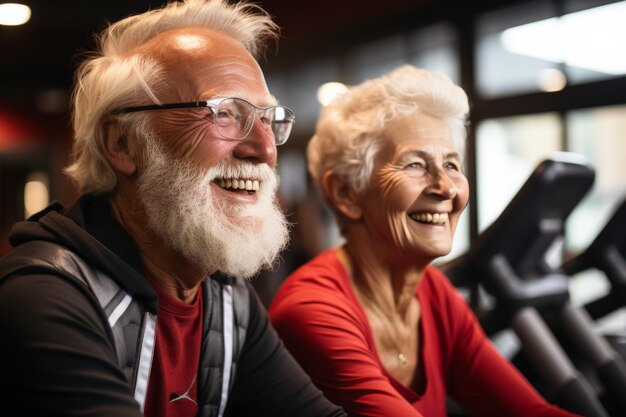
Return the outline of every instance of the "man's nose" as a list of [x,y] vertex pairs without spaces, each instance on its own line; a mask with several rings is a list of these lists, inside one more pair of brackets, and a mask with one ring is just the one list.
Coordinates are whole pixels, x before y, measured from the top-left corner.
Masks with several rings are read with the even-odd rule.
[[242,140],[234,149],[234,156],[241,159],[246,159],[268,164],[273,169],[276,164],[277,153],[274,134],[270,126],[263,122],[259,117],[255,117],[252,128],[247,137]]

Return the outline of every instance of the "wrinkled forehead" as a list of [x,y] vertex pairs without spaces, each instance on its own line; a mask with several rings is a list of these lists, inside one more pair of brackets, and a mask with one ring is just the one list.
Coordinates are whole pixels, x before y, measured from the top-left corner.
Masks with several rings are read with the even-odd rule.
[[[161,81],[163,95],[170,96],[162,99],[204,99],[214,95],[238,95],[243,92],[251,91],[256,95],[269,95],[263,74],[258,63],[240,42],[225,34],[211,29],[191,27],[171,30],[158,35],[142,46],[139,51],[157,61],[163,67],[163,75]],[[246,97],[267,101],[259,97]]]

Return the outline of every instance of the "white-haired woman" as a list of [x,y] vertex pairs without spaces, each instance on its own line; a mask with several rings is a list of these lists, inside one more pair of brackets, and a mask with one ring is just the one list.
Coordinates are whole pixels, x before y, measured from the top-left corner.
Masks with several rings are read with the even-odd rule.
[[491,345],[467,305],[439,270],[431,265],[432,260],[449,253],[455,228],[469,197],[468,182],[462,171],[466,118],[468,103],[465,93],[445,77],[409,66],[405,66],[353,88],[322,111],[316,132],[308,147],[309,170],[318,188],[334,212],[346,244],[326,251],[294,273],[281,287],[270,309],[272,321],[288,348],[330,400],[342,406],[352,416],[446,416],[446,396],[451,395],[470,414],[476,416],[572,416],[568,412],[549,405],[511,365]]

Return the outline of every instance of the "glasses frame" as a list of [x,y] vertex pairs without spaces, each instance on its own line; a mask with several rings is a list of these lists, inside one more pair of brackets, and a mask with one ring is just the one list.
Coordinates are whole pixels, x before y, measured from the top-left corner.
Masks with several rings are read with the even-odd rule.
[[[171,103],[156,104],[133,106],[115,109],[110,113],[115,115],[120,114],[124,114],[143,111],[174,109],[199,108],[210,108],[212,112],[214,124],[218,127],[215,118],[217,109],[221,103],[226,100],[233,99],[240,100],[247,103],[255,109],[253,118],[257,118],[259,112],[263,112],[273,108],[280,108],[284,109],[287,116],[285,120],[293,125],[295,122],[295,113],[287,107],[282,105],[262,106],[257,106],[247,100],[237,97],[226,97],[222,98],[216,98],[203,101]],[[254,124],[254,119],[244,136],[238,139],[226,137],[216,128],[217,132],[224,138],[231,140],[243,141],[250,133]],[[289,138],[291,131],[286,138],[279,142],[275,134],[274,136],[275,144],[278,146],[286,143]]]

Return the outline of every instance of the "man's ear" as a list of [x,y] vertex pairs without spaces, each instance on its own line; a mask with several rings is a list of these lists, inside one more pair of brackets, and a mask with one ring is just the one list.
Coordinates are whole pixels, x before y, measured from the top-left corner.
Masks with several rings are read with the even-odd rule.
[[362,210],[358,202],[357,193],[351,185],[338,175],[332,171],[328,171],[323,175],[322,182],[323,190],[328,200],[338,211],[351,220],[358,220],[362,215]]
[[100,128],[100,146],[105,157],[114,170],[119,174],[127,176],[133,176],[137,171],[137,166],[134,155],[129,146],[127,138],[120,130],[118,124],[113,120],[108,120],[104,121]]

